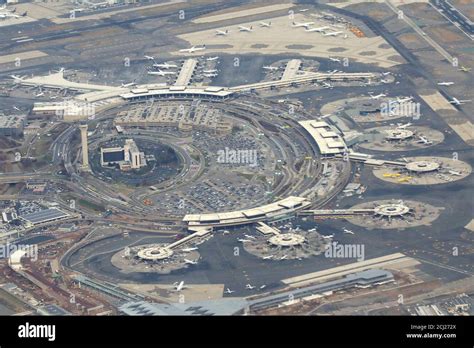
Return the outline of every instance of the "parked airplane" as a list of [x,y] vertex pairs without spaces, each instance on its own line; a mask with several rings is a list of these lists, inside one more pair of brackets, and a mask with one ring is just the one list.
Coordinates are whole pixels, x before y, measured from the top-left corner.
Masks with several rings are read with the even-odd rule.
[[35,97],[39,97],[44,96],[44,92],[41,92],[37,94],[36,93]]
[[20,76],[14,75],[10,75],[10,76],[14,81],[15,82],[21,82],[27,77],[25,76]]
[[323,32],[328,29],[330,28],[327,26],[322,26],[324,27],[314,28],[309,28],[304,31],[308,32]]
[[410,97],[406,97],[400,98],[397,97],[397,102],[400,103],[410,102],[413,98],[411,95]]
[[471,70],[471,68],[467,68],[467,67],[462,66],[457,70],[464,72],[470,72]]
[[462,173],[457,171],[451,170],[449,170],[449,173],[453,175],[460,176],[462,175]]
[[122,83],[121,86],[123,88],[130,87],[136,85],[136,83],[132,82],[128,83]]
[[300,22],[294,22],[293,21],[292,26],[296,28],[301,27],[306,27],[304,28],[309,29],[309,27],[313,24],[315,23],[313,22],[308,22],[304,23]]
[[412,123],[407,123],[405,124],[401,124],[396,127],[399,129],[404,129],[412,125]]
[[191,264],[195,265],[199,262],[196,261],[188,260],[189,259],[184,259],[185,263],[187,264]]
[[246,239],[238,239],[238,241],[243,243],[248,242],[250,242],[250,240]]
[[445,86],[449,86],[454,84],[454,82],[440,82],[436,84],[439,84],[437,85]]
[[344,233],[346,234],[350,234],[354,235],[355,233],[353,231],[346,228],[343,228]]
[[203,70],[203,73],[205,73],[209,74],[218,72],[218,70],[216,69],[212,69],[208,70]]
[[152,56],[144,55],[144,58],[147,60],[154,60],[154,57]]
[[221,30],[216,30],[216,36],[227,36],[228,32],[228,30],[223,31]]
[[182,281],[178,283],[176,282],[173,284],[176,291],[180,291],[185,288],[186,288],[184,284],[184,281]]
[[249,235],[245,234],[245,237],[252,239],[256,239],[256,237]]
[[253,31],[253,27],[252,26],[248,27],[242,26],[238,26],[239,31],[242,32],[249,32]]
[[284,260],[289,256],[285,254],[286,255],[283,255],[280,259],[280,260]]
[[326,32],[322,35],[325,36],[337,36],[343,32],[341,31],[335,31],[333,32]]
[[322,82],[324,88],[331,88],[329,89],[333,88],[333,84],[332,86],[331,84],[326,82]]
[[217,77],[219,75],[217,74],[214,73],[210,74],[203,74],[204,77],[213,78],[213,77]]
[[330,60],[334,62],[340,62],[340,59],[339,58],[335,58],[329,57]]
[[158,64],[153,64],[153,67],[161,68],[164,69],[177,68],[177,65],[170,64],[166,63],[160,63]]
[[386,76],[392,73],[390,72],[383,72],[382,75],[384,76]]
[[273,258],[273,255],[266,255],[268,256],[264,256],[263,259],[269,259]]
[[198,249],[197,247],[192,247],[188,248],[185,248],[181,249],[181,251],[186,252],[190,252],[195,250],[199,250]]
[[268,66],[263,66],[263,69],[268,70],[275,71],[280,69],[278,67]]
[[422,143],[426,145],[431,145],[432,143],[433,142],[429,140],[425,137],[420,135],[419,137],[419,141],[418,139],[417,143]]
[[265,283],[264,285],[260,286],[260,289],[264,289],[266,287]]
[[25,12],[21,15],[19,15],[12,13],[15,11],[11,11],[7,9],[5,8],[7,7],[2,7],[4,8],[0,8],[0,10],[3,10],[3,12],[0,12],[0,19],[12,18],[16,18],[17,19],[23,17],[25,17],[27,14],[27,12]]
[[219,57],[217,56],[213,57],[209,57],[205,60],[208,61],[214,61],[219,59]]
[[448,101],[452,104],[458,105],[462,105],[463,104],[472,101],[470,100],[460,100],[454,97],[453,96],[451,101]]
[[197,51],[204,50],[207,48],[205,47],[207,46],[203,45],[199,47],[195,46],[193,46],[189,48],[184,49],[180,49],[179,52],[193,53]]
[[225,293],[230,294],[235,292],[236,291],[230,290],[228,287],[225,292]]
[[322,238],[326,239],[330,239],[334,237],[334,234],[330,234],[332,235],[322,235]]
[[378,99],[382,97],[384,97],[387,95],[382,93],[381,94],[375,95],[374,95],[370,93],[369,92],[369,96],[373,99]]
[[176,73],[177,72],[167,71],[157,70],[159,71],[149,71],[148,74],[151,75],[165,76],[168,75],[175,75]]
[[253,286],[250,284],[246,284],[246,289],[251,290],[255,288],[255,286]]
[[259,23],[261,27],[269,27],[271,26],[271,22],[261,22]]

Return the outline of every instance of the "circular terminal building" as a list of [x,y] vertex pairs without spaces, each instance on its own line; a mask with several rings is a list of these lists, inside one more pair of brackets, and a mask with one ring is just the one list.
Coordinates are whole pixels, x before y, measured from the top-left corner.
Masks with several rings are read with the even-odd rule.
[[377,201],[362,203],[351,208],[355,210],[359,209],[372,210],[370,214],[352,216],[346,219],[352,223],[370,230],[385,229],[402,229],[425,225],[429,225],[438,218],[443,208],[436,207],[429,204],[415,201],[400,201],[385,200],[381,201]]
[[284,234],[278,234],[271,237],[268,241],[271,244],[278,247],[288,247],[300,245],[304,243],[306,238],[302,236],[294,233],[286,233]]
[[395,128],[397,129],[388,129],[384,131],[386,135],[385,138],[390,141],[402,141],[410,139],[414,136],[414,132],[410,130],[406,129],[399,129]]
[[440,164],[434,161],[420,160],[422,161],[416,161],[407,163],[405,167],[409,172],[416,173],[424,173],[436,171],[440,168]]
[[405,215],[410,213],[411,209],[409,207],[402,203],[393,203],[389,204],[385,204],[379,205],[374,208],[374,213],[375,215],[389,219],[396,217],[401,217]]
[[472,172],[472,168],[468,163],[450,158],[442,157],[414,157],[410,158],[405,158],[407,164],[401,160],[396,161],[397,165],[389,166],[381,166],[373,168],[373,175],[380,179],[391,183],[413,185],[426,185],[443,184],[460,180],[468,176]]
[[150,247],[139,250],[136,255],[137,258],[146,261],[154,261],[163,260],[169,258],[173,255],[173,251],[170,248],[161,246],[152,246],[154,247]]

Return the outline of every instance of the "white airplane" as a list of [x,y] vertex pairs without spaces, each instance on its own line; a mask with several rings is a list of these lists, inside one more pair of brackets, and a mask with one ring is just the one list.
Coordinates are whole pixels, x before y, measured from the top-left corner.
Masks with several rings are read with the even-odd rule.
[[228,287],[225,292],[225,293],[230,294],[235,292],[236,291],[230,290]]
[[302,9],[298,11],[300,12],[305,12],[309,10],[310,9],[305,8],[307,9]]
[[252,26],[248,27],[242,26],[238,26],[239,31],[242,32],[249,32],[253,31],[253,27]]
[[269,259],[273,258],[273,255],[266,255],[268,256],[264,256],[263,259]]
[[266,287],[265,283],[264,285],[260,286],[260,289],[264,289]]
[[392,73],[390,72],[385,72],[381,74],[384,76],[386,76]]
[[0,8],[6,12],[0,12],[0,19],[12,18],[16,18],[17,19],[26,16],[26,11],[23,15],[19,15],[15,14],[8,10],[4,7],[5,8]]
[[193,53],[197,51],[204,50],[207,48],[205,47],[207,46],[203,45],[199,47],[195,46],[193,46],[189,48],[185,49],[180,49],[179,52]]
[[340,59],[338,58],[333,58],[329,57],[330,60],[334,62],[340,62]]
[[284,260],[289,256],[285,254],[286,255],[283,255],[280,259],[280,260]]
[[214,61],[219,59],[219,57],[217,56],[213,57],[209,57],[205,60],[208,61]]
[[246,289],[251,290],[255,288],[255,286],[253,286],[250,284],[246,284]]
[[176,73],[177,72],[167,71],[157,70],[159,71],[148,71],[147,74],[152,75],[164,76],[169,75],[175,75]]
[[182,281],[178,283],[177,282],[173,284],[176,291],[180,291],[185,288],[186,288],[184,284],[184,281]]
[[[315,232],[316,230],[316,228],[311,228],[313,229],[309,229],[308,232]],[[327,114],[330,115],[332,114]]]
[[329,89],[333,88],[333,84],[332,86],[331,84],[326,82],[322,82],[324,88],[331,88]]
[[454,84],[454,82],[440,82],[436,84],[439,84],[437,85],[445,86],[449,86]]
[[136,83],[132,82],[128,83],[122,83],[121,86],[123,88],[130,87],[136,85]]
[[384,79],[379,80],[382,81],[380,82],[387,84],[385,83],[389,83],[389,81]]
[[160,68],[160,69],[164,69],[177,68],[177,65],[170,64],[166,63],[161,63],[157,64],[153,64],[153,67]]
[[309,28],[304,31],[308,32],[323,32],[328,29],[330,28],[327,26],[322,26],[324,27],[314,28]]
[[209,70],[203,70],[203,73],[209,74],[218,72],[218,70],[216,69],[211,69]]
[[35,97],[39,97],[44,96],[44,92],[41,92],[37,94],[36,93]]
[[294,22],[293,21],[292,26],[296,28],[301,27],[306,27],[304,28],[309,29],[309,27],[313,24],[315,23],[313,22],[307,22],[303,23],[299,22]]
[[262,27],[269,27],[271,26],[271,22],[261,22],[258,24]]
[[449,170],[449,173],[453,175],[460,176],[462,175],[462,173],[457,171],[451,170]]
[[343,228],[344,233],[346,234],[350,234],[354,235],[355,233],[353,231],[346,228]]
[[195,250],[199,250],[198,249],[197,247],[192,247],[188,248],[185,248],[181,249],[181,251],[186,252],[190,252]]
[[204,77],[213,78],[213,77],[217,77],[219,75],[217,74],[214,73],[210,74],[203,74]]
[[275,71],[280,69],[278,67],[268,66],[263,66],[263,69],[268,70]]
[[419,137],[419,141],[418,139],[417,143],[422,143],[427,145],[431,145],[433,143],[425,137],[421,135]]
[[197,261],[187,260],[189,259],[184,259],[185,263],[188,264],[196,265],[198,263]]
[[384,97],[387,95],[382,93],[381,94],[375,95],[374,95],[370,93],[369,92],[369,96],[373,99],[378,99],[382,97]]
[[404,129],[411,126],[413,124],[411,123],[407,123],[405,124],[401,124],[396,127],[399,129]]
[[238,241],[243,243],[248,242],[250,242],[250,240],[246,239],[238,239]]
[[334,234],[330,234],[332,235],[322,235],[322,238],[326,239],[330,239],[334,237]]
[[16,82],[22,82],[26,77],[27,76],[23,76],[11,75],[9,76]]
[[144,58],[147,60],[154,60],[154,57],[152,56],[144,55]]
[[408,102],[412,100],[413,98],[411,95],[410,97],[398,98],[397,96],[397,102],[400,103]]
[[460,100],[454,97],[452,97],[452,99],[449,103],[457,105],[461,105],[468,102],[471,102],[471,100]]
[[228,32],[228,30],[223,31],[221,30],[216,30],[216,36],[227,36]]
[[325,36],[337,36],[343,32],[341,31],[335,31],[333,32],[326,32],[321,35]]
[[245,237],[252,239],[254,239],[255,241],[256,237],[249,235],[245,234]]

